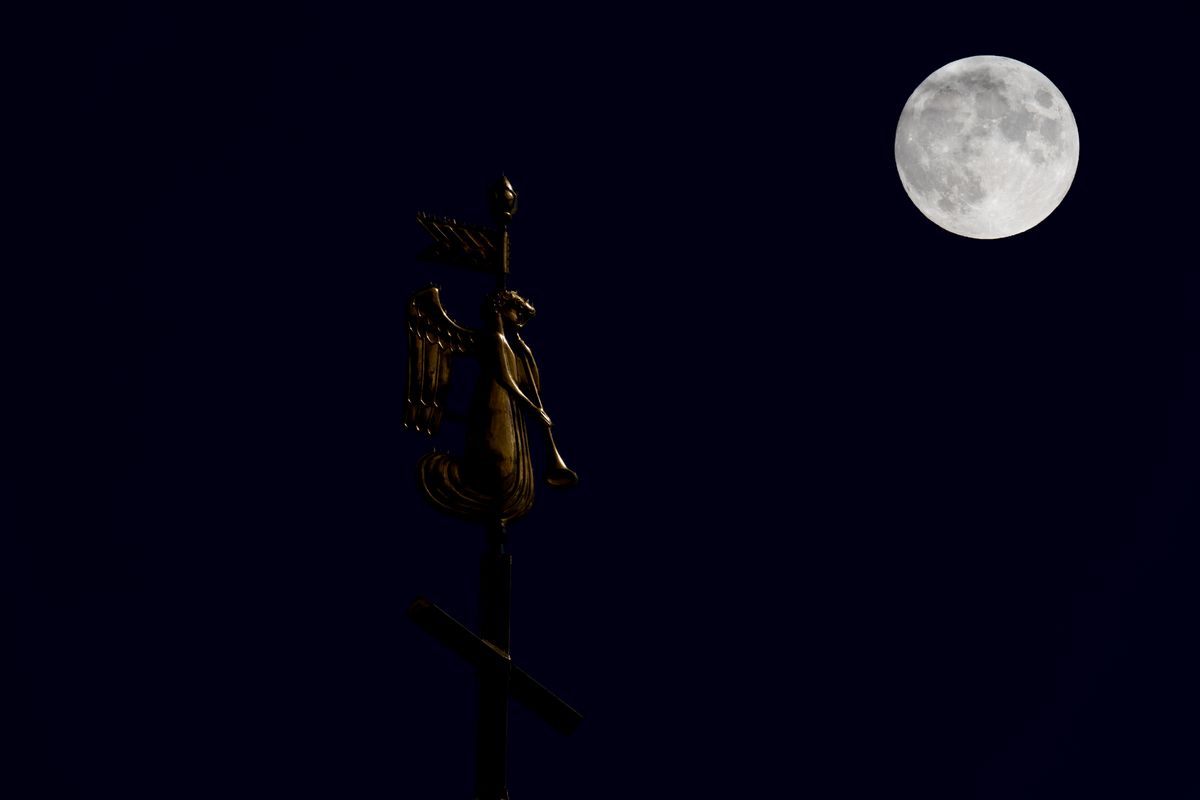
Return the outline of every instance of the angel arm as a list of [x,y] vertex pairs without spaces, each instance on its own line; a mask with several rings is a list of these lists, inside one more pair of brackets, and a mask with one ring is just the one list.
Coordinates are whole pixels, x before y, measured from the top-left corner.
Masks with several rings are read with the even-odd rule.
[[540,393],[540,376],[531,350],[518,333],[513,334],[515,354],[519,369],[525,379],[526,389],[532,396],[538,407],[538,411],[545,426],[545,435],[549,462],[546,470],[545,479],[549,485],[562,488],[576,485],[579,479],[577,474],[566,465],[558,451],[552,431],[553,423],[545,412]]
[[439,429],[448,397],[453,356],[474,350],[477,342],[475,332],[460,326],[449,317],[441,303],[438,287],[430,286],[416,293],[410,302],[407,315],[409,342],[408,374],[404,421],[405,427],[432,434]]
[[531,379],[528,385],[533,395],[532,399],[520,386],[517,377],[511,368],[519,363],[529,366],[525,356],[529,349],[519,337],[515,337],[520,346],[525,352],[519,355],[514,353],[504,334],[496,334],[498,370],[498,381],[513,395],[538,415],[543,424],[548,427],[552,426],[552,422],[542,407],[540,398],[538,395],[536,373],[531,374]]
[[528,377],[528,391],[534,401],[539,408],[544,407],[540,394],[540,375],[530,347],[520,336],[516,334],[514,351],[517,357],[525,368],[525,372]]

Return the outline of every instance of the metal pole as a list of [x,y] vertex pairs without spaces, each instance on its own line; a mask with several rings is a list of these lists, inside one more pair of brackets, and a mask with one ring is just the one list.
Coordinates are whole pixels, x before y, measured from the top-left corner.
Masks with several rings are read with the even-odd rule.
[[[491,667],[481,666],[479,672],[479,697],[476,764],[476,800],[508,800],[507,783],[508,696],[512,662],[506,659],[502,664]],[[480,630],[482,638],[507,655],[510,645],[511,557],[505,550],[506,528],[502,521],[496,521],[487,529],[487,548],[481,560],[480,603]]]

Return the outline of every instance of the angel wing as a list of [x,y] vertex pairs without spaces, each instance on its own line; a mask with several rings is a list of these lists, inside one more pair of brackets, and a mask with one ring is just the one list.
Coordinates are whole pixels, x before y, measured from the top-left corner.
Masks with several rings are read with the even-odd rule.
[[417,292],[411,299],[407,314],[407,326],[409,334],[408,376],[404,416],[404,427],[429,434],[435,433],[440,426],[449,392],[453,356],[473,351],[476,345],[476,332],[459,325],[449,317],[441,303],[438,286],[429,286]]

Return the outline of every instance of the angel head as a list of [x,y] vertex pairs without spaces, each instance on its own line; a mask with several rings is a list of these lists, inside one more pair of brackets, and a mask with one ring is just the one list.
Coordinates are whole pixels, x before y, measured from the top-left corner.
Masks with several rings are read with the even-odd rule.
[[484,303],[483,312],[485,316],[494,315],[499,315],[501,320],[518,328],[522,328],[528,321],[536,315],[536,310],[530,302],[512,290],[500,290],[490,293]]

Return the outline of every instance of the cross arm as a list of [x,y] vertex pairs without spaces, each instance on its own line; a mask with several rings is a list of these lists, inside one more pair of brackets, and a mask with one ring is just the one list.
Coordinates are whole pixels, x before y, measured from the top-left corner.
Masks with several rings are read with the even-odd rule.
[[510,669],[509,693],[513,699],[523,704],[562,734],[569,735],[575,731],[582,719],[582,715],[548,689],[512,663],[509,654],[476,635],[443,610],[424,597],[418,597],[409,607],[407,614],[412,621],[456,654],[479,669]]

